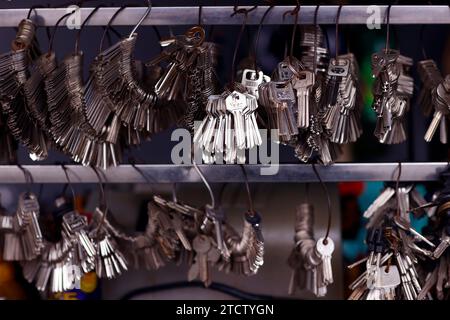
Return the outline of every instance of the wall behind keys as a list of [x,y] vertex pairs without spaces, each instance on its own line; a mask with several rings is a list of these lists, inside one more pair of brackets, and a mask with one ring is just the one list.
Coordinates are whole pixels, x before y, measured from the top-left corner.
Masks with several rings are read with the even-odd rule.
[[[279,297],[288,297],[287,290],[291,273],[287,263],[287,259],[293,246],[295,211],[296,206],[304,200],[304,193],[305,189],[303,184],[278,184],[251,184],[255,209],[263,216],[263,232],[265,240],[265,261],[264,265],[255,276],[247,277],[215,271],[212,274],[213,281],[225,284],[248,292]],[[187,266],[178,267],[173,264],[169,264],[157,271],[134,270],[127,272],[117,279],[102,282],[103,298],[108,299],[118,299],[132,290],[144,287],[187,280]],[[152,194],[161,192],[167,197],[171,197],[169,185],[165,190],[153,184],[152,189],[143,189],[141,185],[133,192],[107,191],[110,207],[115,208],[114,216],[120,224],[125,226],[130,230],[134,229],[139,218],[137,213],[145,204]],[[337,188],[335,184],[328,185],[332,201],[333,218],[332,229],[330,234],[336,245],[335,253],[333,257],[333,270],[335,282],[329,289],[328,299],[344,299],[342,272],[343,268],[341,244],[340,208]],[[243,184],[228,184],[223,194],[222,202],[229,221],[240,231],[242,224],[242,215],[247,209],[246,191]],[[192,299],[220,299],[229,297],[208,290],[204,290],[196,288],[188,288],[136,296],[140,299],[182,299],[188,297]],[[327,207],[323,191],[319,184],[311,184],[310,189],[310,201],[315,207],[315,233],[316,239],[325,234],[327,219]],[[179,200],[201,206],[210,201],[204,186],[199,184],[185,184],[179,185],[177,193]],[[294,298],[315,298],[310,294],[304,292],[298,292]],[[93,197],[88,207],[93,208],[97,202]],[[220,186],[215,184],[214,189],[219,190]]]

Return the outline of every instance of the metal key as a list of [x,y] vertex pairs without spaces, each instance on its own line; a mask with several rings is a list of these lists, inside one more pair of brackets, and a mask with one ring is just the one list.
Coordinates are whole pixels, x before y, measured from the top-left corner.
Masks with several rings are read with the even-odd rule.
[[196,260],[198,264],[200,281],[201,280],[206,287],[210,285],[211,281],[209,268],[208,257],[208,253],[211,248],[211,243],[208,237],[204,235],[197,235],[193,241],[193,248],[196,253]]
[[300,71],[296,77],[293,77],[291,82],[294,90],[296,90],[297,101],[298,113],[297,120],[297,124],[298,128],[304,129],[309,127],[309,108],[310,90],[315,82],[315,77],[313,73],[309,71]]
[[334,243],[332,239],[328,237],[327,239],[321,238],[317,241],[316,246],[316,251],[318,252],[322,259],[323,276],[323,280],[324,284],[328,285],[333,283],[333,276],[331,260],[334,249]]

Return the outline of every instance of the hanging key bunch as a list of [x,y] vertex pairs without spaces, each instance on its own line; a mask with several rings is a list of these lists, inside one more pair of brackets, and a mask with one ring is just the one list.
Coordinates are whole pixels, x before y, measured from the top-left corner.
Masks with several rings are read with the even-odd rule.
[[312,205],[308,203],[302,203],[297,207],[295,229],[295,237],[294,235],[295,246],[290,255],[288,260],[288,264],[291,268],[292,272],[288,291],[290,295],[294,294],[296,289],[307,290],[318,297],[324,297],[327,293],[327,286],[333,283],[333,276],[331,263],[331,259],[334,248],[334,243],[332,239],[328,237],[315,240],[313,228],[314,224],[314,209]]
[[377,115],[377,119],[375,135],[381,143],[392,144],[403,143],[406,139],[406,115],[409,109],[410,99],[412,95],[414,87],[413,80],[408,74],[413,62],[410,58],[400,55],[397,50],[390,49],[386,49],[372,55],[372,71],[375,78],[374,88],[373,86],[374,101],[372,107],[375,111]]
[[426,258],[427,249],[436,246],[421,234],[411,227],[409,215],[413,207],[421,206],[426,202],[415,189],[413,185],[401,185],[398,181],[395,187],[388,186],[366,211],[363,215],[370,220],[367,225],[368,230],[366,241],[369,252],[369,256],[352,265],[351,268],[365,261],[367,270],[357,278],[349,287],[353,292],[348,299],[387,300],[403,299],[410,300],[417,299],[423,287],[415,265],[419,258]]
[[211,163],[218,162],[223,159],[227,163],[245,163],[246,158],[245,151],[253,148],[262,144],[262,140],[256,120],[256,116],[255,112],[258,107],[254,86],[250,86],[250,90],[253,94],[248,93],[247,87],[235,81],[234,69],[236,57],[242,34],[245,28],[248,13],[248,9],[241,9],[234,12],[244,14],[244,18],[240,33],[238,37],[233,58],[231,70],[231,82],[226,86],[221,94],[209,96],[206,108],[207,114],[194,134],[193,142],[201,148],[204,163]]
[[[362,128],[360,120],[360,116],[362,104],[362,100],[361,90],[359,84],[359,68],[355,56],[351,53],[338,56],[337,60],[331,60],[327,75],[325,82],[326,86],[334,86],[334,90],[329,97],[327,91],[326,95],[330,101],[327,101],[325,107],[327,111],[324,116],[324,121],[327,129],[330,133],[330,139],[333,143],[344,144],[354,142],[362,135]],[[334,65],[339,63],[345,65],[338,68]],[[337,84],[338,88],[335,87]]]
[[39,97],[34,97],[29,90],[31,80],[30,75],[30,71],[37,58],[40,54],[39,46],[36,38],[36,27],[33,21],[29,19],[29,14],[28,18],[21,21],[18,27],[15,40],[12,42],[11,51],[0,56],[0,66],[1,70],[0,77],[0,102],[3,113],[1,122],[8,127],[8,132],[4,138],[7,145],[6,152],[11,153],[15,147],[9,143],[8,134],[12,134],[16,140],[25,146],[31,159],[36,160],[42,160],[46,158],[48,153],[46,137],[37,120],[29,110],[27,105],[33,105],[35,101]]
[[200,26],[190,28],[184,35],[176,36],[160,42],[161,46],[164,48],[160,55],[145,64],[149,67],[154,68],[166,60],[167,64],[163,73],[154,85],[158,100],[156,108],[168,112],[167,116],[161,115],[156,118],[163,122],[158,125],[162,128],[166,128],[181,119],[181,124],[192,132],[194,129],[194,121],[198,119],[199,115],[204,116],[203,112],[205,108],[209,96],[216,93],[217,89],[217,81],[214,68],[215,69],[217,62],[218,49],[216,44],[205,41],[205,30]]
[[450,280],[449,276],[450,266],[450,252],[448,249],[450,246],[450,216],[449,212],[450,204],[450,176],[448,170],[441,174],[441,179],[443,183],[443,188],[437,192],[433,198],[432,202],[425,204],[414,209],[414,212],[424,210],[421,208],[428,208],[427,213],[429,219],[428,224],[423,230],[424,235],[437,246],[425,252],[427,259],[419,261],[418,269],[419,274],[425,280],[423,284],[422,289],[418,296],[418,300],[427,299],[429,300],[434,299],[443,300],[449,298],[449,290]]

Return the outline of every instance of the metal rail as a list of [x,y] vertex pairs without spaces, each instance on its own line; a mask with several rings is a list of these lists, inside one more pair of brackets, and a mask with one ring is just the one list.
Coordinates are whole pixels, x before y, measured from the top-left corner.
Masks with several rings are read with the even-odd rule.
[[[390,23],[395,24],[450,24],[450,6],[428,5],[421,6],[405,5],[391,7]],[[194,25],[198,23],[199,7],[154,7],[148,17],[143,21],[143,25]],[[339,24],[363,24],[372,23],[374,18],[383,23],[386,16],[387,6],[345,5],[342,9]],[[238,25],[242,23],[242,15],[230,16],[233,12],[233,6],[202,7],[202,24],[209,25]],[[65,8],[36,8],[31,16],[37,18],[37,23],[42,26],[54,26],[59,18],[71,10]],[[0,27],[16,27],[22,18],[26,18],[29,8],[21,9],[0,9]],[[283,20],[283,14],[295,6],[275,6],[264,21],[266,25],[293,24],[294,20],[292,16],[288,15]],[[114,21],[112,25],[133,25],[137,23],[145,11],[145,7],[126,8]],[[93,26],[106,25],[118,7],[113,7],[100,8],[98,13],[93,16],[87,24]],[[318,13],[318,24],[335,24],[338,6],[321,6]],[[313,24],[316,6],[301,6],[298,24]],[[268,6],[259,6],[249,13],[247,23],[253,25],[259,24],[262,17]],[[94,8],[80,8],[82,21]]]
[[[130,165],[123,165],[102,171],[103,180],[107,183],[148,183],[141,173],[144,173],[152,183],[198,183],[202,181],[192,165],[168,165],[136,165],[137,169]],[[340,163],[329,166],[316,166],[323,181],[328,182],[363,181],[397,181],[399,163]],[[260,165],[245,165],[249,181],[253,183],[286,183],[318,182],[311,165],[301,164],[279,164],[277,173],[272,175],[264,175],[260,170],[268,166]],[[402,163],[402,169],[400,181],[434,181],[439,179],[439,174],[449,166],[447,162],[433,162],[431,163]],[[198,165],[209,181],[213,183],[234,182],[244,182],[243,173],[239,165]],[[61,166],[55,165],[29,165],[22,167],[30,171],[35,183],[66,183],[67,179]],[[99,180],[92,168],[75,165],[66,166],[72,183],[95,183]],[[26,181],[23,171],[19,167],[13,166],[0,166],[0,184],[25,183]]]

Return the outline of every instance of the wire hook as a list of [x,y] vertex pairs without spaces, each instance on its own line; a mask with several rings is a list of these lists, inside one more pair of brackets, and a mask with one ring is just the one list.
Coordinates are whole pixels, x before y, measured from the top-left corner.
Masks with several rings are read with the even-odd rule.
[[104,7],[104,5],[102,4],[100,4],[91,11],[91,12],[83,22],[78,32],[77,33],[75,45],[75,53],[78,53],[79,51],[79,46],[81,39],[81,33],[83,30],[86,24],[97,11],[102,7]]
[[237,14],[243,14],[244,16],[243,22],[240,31],[236,40],[235,48],[233,54],[232,62],[231,67],[231,82],[230,84],[231,88],[234,88],[235,76],[235,66],[238,50],[240,46],[242,36],[246,26],[248,17],[248,13],[252,11],[258,7],[254,6],[250,9],[243,8],[239,8],[235,4],[233,11],[233,13],[229,16],[231,17],[235,16]]
[[34,180],[33,177],[31,173],[28,169],[24,168],[23,166],[18,164],[17,167],[23,172],[25,179],[26,185],[27,183],[28,192],[32,191],[31,190],[31,186],[34,184]]
[[207,188],[209,193],[210,193],[211,202],[211,206],[212,208],[216,208],[216,204],[214,195],[211,187],[203,174],[196,163],[194,159],[192,162],[194,166],[194,167],[199,175],[204,184]]
[[389,48],[390,44],[389,45],[390,39],[390,17],[391,9],[392,5],[389,5],[387,9],[387,20],[386,29],[387,27],[386,40],[385,51],[387,52]]
[[148,16],[150,13],[152,8],[152,4],[151,0],[147,0],[148,7],[146,11],[139,21],[133,29],[130,34],[128,38],[131,39],[133,35],[142,23]]
[[73,200],[73,204],[75,207],[75,202],[76,198],[74,189],[71,181],[68,174],[68,169],[65,164],[61,164],[61,166],[63,170],[67,180],[67,183],[71,191]]
[[312,167],[314,172],[320,183],[323,189],[327,199],[328,217],[328,222],[325,236],[323,242],[326,245],[328,242],[327,238],[328,239],[331,227],[332,219],[331,201],[330,196],[328,189],[326,185],[322,180],[314,163],[312,163]]
[[339,5],[336,18],[335,38],[335,56],[337,60],[339,53],[339,21],[341,13],[342,7],[342,5]]
[[251,216],[253,216],[255,212],[254,209],[253,198],[252,200],[251,192],[249,184],[247,172],[244,165],[242,163],[240,166],[242,170],[244,176],[244,180],[247,194],[247,200],[249,208],[249,212]]

